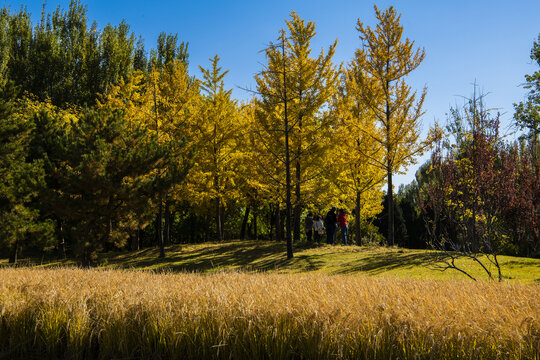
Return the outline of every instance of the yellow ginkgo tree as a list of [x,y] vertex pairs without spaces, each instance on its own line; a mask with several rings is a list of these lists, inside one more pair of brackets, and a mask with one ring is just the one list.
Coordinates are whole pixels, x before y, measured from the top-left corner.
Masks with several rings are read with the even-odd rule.
[[354,208],[356,242],[360,245],[362,241],[361,220],[371,218],[377,215],[382,209],[381,201],[382,197],[382,186],[385,176],[384,170],[376,163],[382,161],[383,149],[376,139],[380,135],[372,112],[361,99],[361,89],[356,81],[356,72],[360,70],[353,61],[342,73],[342,81],[337,95],[334,100],[332,111],[333,115],[338,119],[338,125],[335,137],[339,139],[341,156],[337,157],[334,162],[334,183],[339,190],[340,199],[347,208]]
[[[287,62],[290,68],[288,75],[289,93],[293,100],[289,109],[289,113],[292,118],[293,124],[291,140],[294,171],[295,197],[294,216],[294,241],[300,241],[300,218],[303,207],[314,200],[324,188],[321,187],[323,175],[335,156],[339,156],[339,152],[333,152],[333,144],[328,141],[332,132],[332,124],[335,119],[329,116],[323,111],[336,90],[338,78],[338,72],[332,61],[337,41],[330,45],[326,53],[322,50],[316,58],[311,55],[311,41],[316,35],[314,22],[301,19],[297,13],[291,12],[291,19],[286,21],[288,36],[286,43]],[[328,158],[328,151],[332,153]]]
[[[301,19],[296,12],[291,12],[291,19],[286,21],[287,30],[281,30],[278,39],[266,49],[267,64],[261,72],[254,77],[257,83],[256,114],[257,125],[256,130],[266,150],[267,156],[284,169],[285,177],[283,187],[285,192],[287,256],[292,258],[292,208],[294,204],[294,226],[295,241],[300,239],[300,220],[301,210],[305,203],[303,193],[312,193],[307,190],[311,186],[316,186],[323,173],[325,152],[328,148],[328,135],[331,130],[331,117],[322,116],[322,112],[334,92],[337,81],[337,72],[332,62],[335,50],[336,42],[331,45],[326,53],[322,51],[316,58],[311,57],[311,40],[315,35],[315,24]],[[292,197],[293,187],[295,196],[293,204]]]
[[213,208],[216,222],[216,232],[218,241],[223,241],[223,218],[224,208],[228,202],[233,201],[239,197],[240,191],[236,185],[241,154],[238,149],[242,133],[239,121],[239,113],[236,101],[231,98],[231,90],[225,90],[223,79],[229,71],[223,71],[219,64],[219,58],[216,54],[211,60],[211,67],[207,69],[200,67],[203,77],[201,83],[201,87],[204,93],[202,97],[197,121],[192,124],[193,132],[196,140],[197,150],[194,160],[195,164],[188,176],[189,197],[190,201],[196,204],[202,209],[209,209]]
[[377,131],[372,133],[366,130],[366,135],[371,136],[381,149],[382,156],[365,153],[374,164],[386,172],[388,204],[388,244],[394,245],[393,185],[392,180],[393,174],[402,172],[409,165],[415,162],[415,158],[423,152],[431,142],[430,135],[424,142],[420,138],[422,108],[426,93],[425,87],[419,95],[405,81],[406,77],[421,64],[425,55],[424,49],[414,49],[414,42],[403,38],[403,27],[400,23],[400,16],[392,6],[382,12],[375,5],[375,11],[378,25],[373,29],[358,20],[357,25],[359,36],[363,43],[361,48],[357,49],[352,64],[357,70],[354,74],[355,80],[361,90],[359,96],[364,105],[370,112],[375,120]]

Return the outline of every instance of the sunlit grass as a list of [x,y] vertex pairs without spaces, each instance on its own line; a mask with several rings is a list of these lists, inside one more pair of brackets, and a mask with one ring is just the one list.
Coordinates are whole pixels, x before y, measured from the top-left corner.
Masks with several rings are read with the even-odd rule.
[[[113,252],[100,255],[99,265],[103,267],[147,269],[209,273],[233,270],[278,273],[299,273],[312,272],[328,274],[360,274],[372,276],[430,279],[468,279],[465,275],[453,270],[442,272],[434,269],[432,265],[437,253],[432,251],[403,249],[383,247],[335,246],[308,246],[304,244],[295,248],[295,255],[293,259],[286,259],[284,243],[273,242],[231,241],[231,242],[176,245],[166,248],[166,258],[158,259],[159,252],[157,248],[149,248],[134,252]],[[535,282],[540,283],[540,259],[499,256],[505,281]],[[478,265],[469,259],[460,259],[456,263],[476,278],[487,279],[486,275]],[[72,259],[63,261],[44,261],[42,266],[58,266],[75,265],[76,261]],[[41,259],[22,259],[21,264],[42,265]],[[491,270],[496,271],[492,265]],[[6,265],[6,261],[0,263]]]
[[81,358],[254,359],[291,359],[298,358],[321,359],[416,359],[536,359],[540,350],[540,287],[534,284],[428,280],[316,274],[293,275],[289,274],[225,273],[203,274],[159,274],[137,271],[63,269],[4,269],[0,270],[0,301],[1,313],[0,340],[1,354],[10,358]]
[[[296,248],[294,258],[288,260],[285,255],[285,244],[272,242],[234,241],[236,242],[212,243],[170,246],[167,250],[167,258],[158,260],[158,249],[147,249],[137,252],[122,254],[110,253],[105,258],[105,264],[124,268],[161,269],[199,272],[206,273],[226,270],[259,271],[285,273],[295,273],[314,272],[328,274],[351,274],[356,273],[375,276],[387,276],[408,278],[451,279],[468,279],[465,275],[457,271],[449,270],[443,272],[434,269],[433,265],[438,253],[433,251],[390,248],[386,247],[332,246],[328,245],[314,246],[303,246]],[[502,266],[504,279],[508,281],[518,280],[522,282],[540,282],[540,259],[523,258],[500,256],[499,260]],[[487,277],[483,270],[471,259],[458,259],[457,264],[469,273],[479,279],[486,279]],[[495,271],[494,267],[488,265],[491,271]]]

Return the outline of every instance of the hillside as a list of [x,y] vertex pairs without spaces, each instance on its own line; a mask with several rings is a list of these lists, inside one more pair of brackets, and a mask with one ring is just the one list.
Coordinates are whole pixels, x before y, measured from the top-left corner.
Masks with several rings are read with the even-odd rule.
[[[300,246],[295,249],[294,259],[287,259],[285,255],[285,244],[276,242],[230,241],[231,242],[176,245],[166,248],[166,258],[158,259],[159,252],[157,248],[148,248],[134,252],[110,252],[100,256],[100,266],[105,267],[162,270],[178,272],[190,272],[211,273],[223,271],[245,271],[281,273],[298,273],[313,272],[327,274],[358,274],[386,277],[444,279],[466,279],[467,277],[455,270],[439,271],[434,266],[438,253],[430,250],[416,250],[381,247],[337,246],[322,245],[318,246]],[[517,280],[521,282],[540,282],[540,259],[536,259],[502,256],[498,259],[502,265],[504,280]],[[478,265],[467,259],[460,259],[458,264],[475,277],[481,279],[488,278]],[[62,262],[44,262],[42,266],[74,265],[73,259]],[[22,264],[29,263],[38,264],[42,261],[23,260]],[[6,264],[5,259],[0,264]]]

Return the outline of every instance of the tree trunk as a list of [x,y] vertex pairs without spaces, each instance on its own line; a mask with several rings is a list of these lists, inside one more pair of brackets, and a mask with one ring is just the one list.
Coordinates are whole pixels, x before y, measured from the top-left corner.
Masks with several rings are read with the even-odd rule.
[[[285,233],[287,248],[287,258],[292,258],[293,256],[292,240],[291,217],[291,198],[290,179],[289,154],[287,150],[286,155],[286,213],[286,217],[285,221],[286,233]],[[286,141],[288,149],[288,135]]]
[[215,203],[216,209],[215,207],[216,215],[216,226],[217,240],[220,242],[224,241],[223,240],[222,226],[221,215],[221,209],[220,198],[219,196],[215,198]]
[[280,212],[281,226],[281,230],[282,240],[285,241],[286,241],[286,209],[282,209]]
[[160,251],[159,258],[164,258],[165,254],[163,238],[162,219],[163,219],[162,198],[161,190],[159,193],[158,200],[158,207],[157,224],[156,229],[159,248]]
[[291,202],[291,181],[290,166],[291,162],[290,159],[289,136],[289,128],[287,108],[287,92],[285,54],[285,39],[282,35],[282,47],[283,69],[283,82],[284,104],[285,150],[286,183],[286,233],[287,255],[289,259],[293,257],[291,218],[292,207]]
[[248,221],[250,210],[250,206],[248,205],[245,210],[245,211],[241,227],[240,239],[243,240],[245,240],[246,230],[246,228]]
[[300,205],[295,205],[293,212],[293,241],[295,242],[299,242],[301,237],[301,209]]
[[140,228],[137,228],[132,238],[131,249],[133,251],[138,251],[140,248],[140,242],[141,232]]
[[169,246],[171,244],[170,237],[170,230],[171,218],[170,205],[170,201],[166,199],[165,206],[165,211],[164,218],[165,216],[164,223],[164,242],[165,246]]
[[221,235],[223,240],[226,241],[225,234],[225,229],[226,213],[225,207],[222,203],[220,206],[220,211],[221,211],[220,215]]
[[59,238],[58,249],[58,255],[60,259],[66,259],[65,239],[63,229],[62,220],[58,221],[58,234]]
[[[158,211],[156,231],[157,231],[157,237],[158,243],[160,250],[159,258],[164,258],[165,256],[163,237],[162,224],[162,220],[163,216],[162,212],[162,191],[160,188],[158,195]],[[153,93],[154,111],[156,126],[156,136],[159,140],[159,119],[157,99],[157,86],[154,80],[152,86],[153,85],[154,89]],[[157,176],[161,178],[161,173]]]
[[17,262],[18,252],[19,243],[18,238],[17,238],[11,249],[9,256],[9,262],[10,264],[14,264]]
[[210,230],[209,232],[210,226],[210,220],[208,215],[206,215],[205,218],[205,242],[208,242],[210,238]]
[[275,224],[273,223],[275,223],[273,214],[274,214],[273,204],[270,203],[269,206],[268,216],[269,234],[269,240],[275,240],[274,226]]
[[277,241],[281,241],[283,239],[282,232],[281,215],[280,202],[276,203],[275,220],[275,225],[276,239]]
[[356,212],[355,229],[356,235],[357,245],[360,246],[362,245],[361,222],[361,192],[357,190],[356,199]]
[[252,225],[252,221],[249,221],[247,227],[247,239],[252,240],[253,238]]
[[259,240],[258,237],[258,222],[257,224],[258,216],[258,207],[255,203],[254,207],[253,216],[253,222],[254,238],[255,240]]
[[191,243],[195,243],[196,241],[196,236],[194,223],[195,221],[194,216],[191,212],[191,214],[188,214],[187,219],[188,217],[188,225],[189,229],[188,242]]
[[387,172],[388,180],[387,196],[388,202],[388,237],[387,242],[388,240],[388,245],[393,246],[394,244],[394,219],[393,198],[392,175],[390,171]]
[[294,242],[300,242],[301,220],[301,195],[300,190],[301,192],[300,185],[300,162],[296,160],[296,178],[295,195],[296,201],[294,209]]
[[[474,205],[472,211],[472,245],[473,251],[475,254],[478,252],[480,245],[479,247],[479,242],[477,237],[476,226],[476,202],[475,200]],[[476,196],[476,195],[477,194],[473,195]]]
[[[94,249],[90,243],[86,243],[88,244],[83,245],[83,250],[81,254],[79,254],[80,256],[81,263],[82,267],[89,268],[93,266],[93,261]],[[91,238],[96,235],[91,232],[87,235]]]
[[[394,220],[393,197],[392,174],[392,164],[390,159],[392,155],[392,148],[390,144],[391,134],[391,119],[390,102],[388,89],[390,88],[390,82],[387,78],[386,83],[386,109],[385,113],[386,117],[386,131],[387,151],[387,171],[388,185],[387,189],[388,207],[388,240],[387,238],[388,245],[393,246],[394,244]],[[390,70],[390,62],[388,59],[386,62],[386,72],[388,73]]]

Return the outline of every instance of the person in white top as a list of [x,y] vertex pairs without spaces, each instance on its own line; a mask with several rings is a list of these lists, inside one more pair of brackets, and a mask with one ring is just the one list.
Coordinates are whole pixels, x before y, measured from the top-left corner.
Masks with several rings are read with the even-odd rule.
[[314,238],[317,243],[320,243],[321,238],[324,233],[325,230],[323,222],[320,216],[316,215],[313,220],[313,224]]

